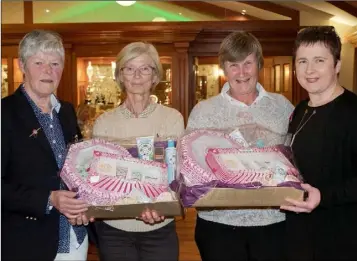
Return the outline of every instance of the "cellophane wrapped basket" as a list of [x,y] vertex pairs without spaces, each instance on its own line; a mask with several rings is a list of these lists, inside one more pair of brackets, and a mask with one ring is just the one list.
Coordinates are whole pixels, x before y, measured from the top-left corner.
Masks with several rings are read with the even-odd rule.
[[278,187],[282,186],[300,188],[300,184],[302,179],[297,169],[292,162],[292,156],[289,147],[285,146],[287,142],[287,136],[272,131],[257,124],[250,124],[224,130],[212,129],[199,129],[187,131],[180,139],[177,146],[178,162],[176,181],[171,184],[172,189],[177,191],[180,195],[182,203],[186,207],[192,206],[198,199],[214,188],[257,189],[264,187]]
[[123,204],[144,203],[160,201],[168,201],[172,200],[172,194],[170,191],[167,176],[167,169],[166,164],[154,161],[144,160],[135,158],[135,148],[125,148],[117,143],[100,139],[91,139],[71,145],[69,149],[65,163],[60,175],[63,180],[70,190],[78,192],[79,198],[84,200],[91,205],[116,205]]

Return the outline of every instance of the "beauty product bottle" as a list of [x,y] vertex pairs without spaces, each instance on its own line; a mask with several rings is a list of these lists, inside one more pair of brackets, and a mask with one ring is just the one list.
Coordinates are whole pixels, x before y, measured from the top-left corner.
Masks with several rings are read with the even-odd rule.
[[154,136],[149,136],[147,137],[138,137],[136,138],[138,150],[138,153],[139,159],[148,160],[154,160]]
[[167,165],[168,176],[168,180],[169,184],[175,179],[176,163],[176,150],[174,142],[174,140],[168,140],[168,146],[165,150],[165,161]]

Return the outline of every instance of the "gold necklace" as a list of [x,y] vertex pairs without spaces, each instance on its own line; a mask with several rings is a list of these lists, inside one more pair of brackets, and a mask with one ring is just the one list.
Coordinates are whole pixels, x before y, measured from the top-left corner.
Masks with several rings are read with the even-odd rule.
[[314,109],[312,113],[307,119],[303,124],[303,122],[308,112],[308,110],[306,109],[302,118],[297,128],[297,129],[292,137],[291,144],[290,142],[290,146],[291,148],[293,144],[296,136],[302,129],[312,117],[313,116],[316,114],[316,109]]

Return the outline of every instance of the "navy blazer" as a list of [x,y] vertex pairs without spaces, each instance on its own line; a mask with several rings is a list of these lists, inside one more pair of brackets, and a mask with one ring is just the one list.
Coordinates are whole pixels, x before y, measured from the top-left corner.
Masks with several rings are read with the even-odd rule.
[[[45,214],[50,191],[60,189],[59,171],[54,154],[43,130],[39,130],[37,135],[30,135],[41,127],[27,99],[19,87],[14,94],[2,99],[1,106],[1,206],[1,231],[2,245],[1,250],[2,260],[54,260],[57,252],[59,231],[59,213],[54,207],[49,215]],[[66,102],[61,102],[61,107],[58,114],[66,144],[74,142],[76,137],[82,138],[77,122],[76,114],[72,105]]]

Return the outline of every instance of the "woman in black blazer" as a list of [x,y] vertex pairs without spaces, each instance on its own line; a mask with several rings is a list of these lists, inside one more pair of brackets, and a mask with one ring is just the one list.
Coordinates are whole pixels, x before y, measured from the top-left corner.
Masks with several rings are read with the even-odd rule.
[[[20,41],[19,52],[20,60],[19,64],[24,76],[24,83],[16,90],[14,94],[2,99],[1,110],[1,234],[2,241],[1,254],[1,260],[37,260],[41,261],[59,259],[65,255],[70,260],[74,243],[80,245],[78,249],[85,253],[81,259],[77,254],[72,257],[77,260],[85,260],[87,255],[88,241],[84,226],[70,226],[68,219],[72,219],[78,224],[88,221],[82,215],[87,209],[85,202],[75,199],[76,193],[66,190],[58,175],[66,156],[67,145],[81,137],[73,107],[68,103],[60,101],[54,95],[62,75],[64,60],[64,50],[61,38],[54,32],[37,30],[29,33]],[[77,238],[77,243],[73,239],[73,231]]]

